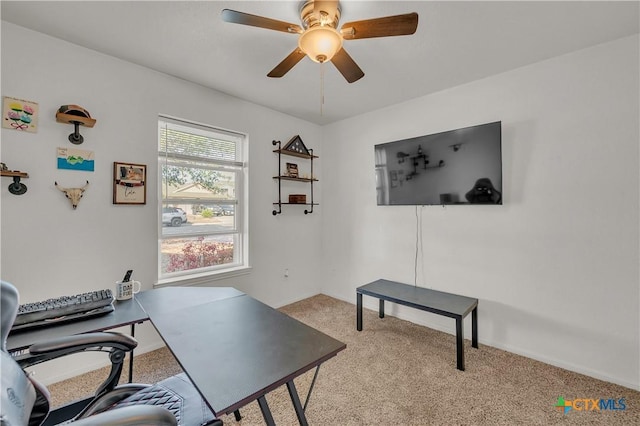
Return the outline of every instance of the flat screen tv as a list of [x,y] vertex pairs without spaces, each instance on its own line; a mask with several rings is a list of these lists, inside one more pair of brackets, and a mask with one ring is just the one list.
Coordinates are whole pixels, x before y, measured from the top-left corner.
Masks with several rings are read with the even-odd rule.
[[375,145],[377,205],[439,205],[462,204],[502,204],[501,121],[489,123]]

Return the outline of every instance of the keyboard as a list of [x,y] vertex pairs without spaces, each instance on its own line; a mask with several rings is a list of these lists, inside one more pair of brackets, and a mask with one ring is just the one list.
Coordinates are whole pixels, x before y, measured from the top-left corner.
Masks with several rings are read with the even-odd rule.
[[113,303],[114,298],[110,289],[105,289],[83,293],[72,296],[64,296],[39,302],[31,303],[27,303],[19,306],[17,316],[12,327],[12,331],[29,329],[62,323],[62,322],[82,320],[96,316],[106,314],[114,310]]

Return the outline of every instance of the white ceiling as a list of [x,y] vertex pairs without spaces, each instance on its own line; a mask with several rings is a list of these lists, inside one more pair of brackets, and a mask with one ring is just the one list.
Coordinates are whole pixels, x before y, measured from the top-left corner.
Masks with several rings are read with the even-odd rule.
[[462,84],[576,50],[639,32],[639,1],[566,2],[484,1],[342,1],[342,22],[415,12],[419,14],[418,28],[415,35],[345,41],[344,47],[365,73],[364,78],[349,85],[331,63],[324,65],[324,103],[321,114],[321,66],[306,57],[281,79],[269,78],[265,75],[297,46],[297,35],[223,22],[219,13],[226,8],[298,24],[300,1],[3,1],[1,5],[1,19],[25,27],[141,65],[319,124],[325,124]]

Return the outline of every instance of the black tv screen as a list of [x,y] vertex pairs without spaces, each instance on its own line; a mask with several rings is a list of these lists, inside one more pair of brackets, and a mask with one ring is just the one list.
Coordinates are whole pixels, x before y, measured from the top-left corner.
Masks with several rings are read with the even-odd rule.
[[377,205],[437,205],[460,204],[502,204],[501,121],[375,145]]

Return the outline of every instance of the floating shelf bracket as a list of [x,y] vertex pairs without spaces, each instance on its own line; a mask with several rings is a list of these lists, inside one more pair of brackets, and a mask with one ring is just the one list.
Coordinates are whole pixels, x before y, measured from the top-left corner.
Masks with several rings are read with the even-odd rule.
[[77,105],[63,105],[58,110],[56,114],[56,121],[62,123],[70,124],[74,125],[74,132],[70,134],[68,138],[71,143],[78,145],[84,143],[84,138],[79,132],[79,126],[82,125],[90,128],[95,126],[96,120],[92,118],[87,110]]
[[18,171],[14,171],[2,170],[1,172],[1,176],[8,177],[13,177],[13,182],[8,187],[9,192],[15,195],[21,195],[27,192],[27,186],[19,181],[23,178],[27,178],[29,177],[27,173]]

